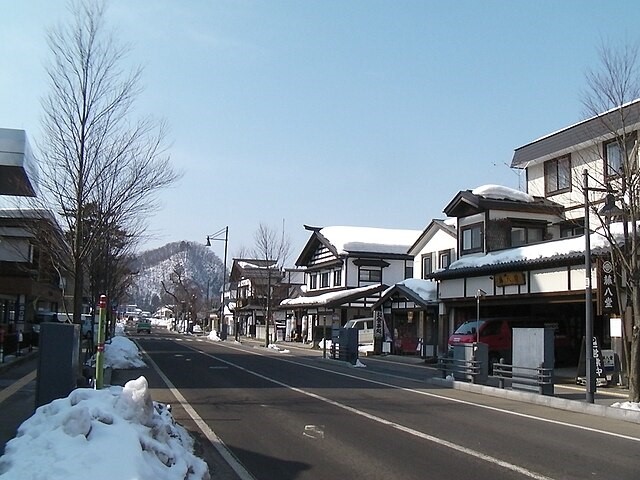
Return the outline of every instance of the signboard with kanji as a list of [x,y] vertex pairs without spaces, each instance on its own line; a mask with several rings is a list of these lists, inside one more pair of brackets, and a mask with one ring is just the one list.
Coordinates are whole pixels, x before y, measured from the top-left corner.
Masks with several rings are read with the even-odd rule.
[[379,338],[377,339],[383,338],[384,332],[383,319],[383,315],[382,311],[377,311],[375,312],[374,331],[374,338]]
[[614,314],[619,313],[617,297],[617,292],[615,282],[615,271],[612,261],[607,259],[598,261],[598,306],[599,314]]

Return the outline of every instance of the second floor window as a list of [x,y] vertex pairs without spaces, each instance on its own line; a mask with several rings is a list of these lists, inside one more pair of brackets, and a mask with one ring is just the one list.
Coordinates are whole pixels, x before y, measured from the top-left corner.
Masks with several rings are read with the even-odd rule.
[[340,270],[335,270],[333,273],[333,285],[336,286],[341,286],[342,284],[341,278],[342,276],[342,271]]
[[329,287],[329,281],[330,273],[328,272],[324,272],[320,274],[320,288],[325,288]]
[[520,226],[514,226],[511,230],[511,246],[514,247],[542,241],[544,238],[544,228],[538,226],[534,227]]
[[361,269],[359,273],[359,280],[365,282],[382,282],[382,271],[379,269]]
[[627,155],[631,155],[635,145],[636,135],[634,134],[628,136],[626,140],[626,153],[622,147],[623,139],[621,138],[615,139],[604,144],[603,152],[604,154],[605,172],[605,176],[608,177],[618,176],[623,174],[623,167]]
[[309,279],[309,288],[313,290],[313,289],[317,289],[317,274],[310,274]]
[[439,268],[442,269],[448,268],[448,267],[451,262],[451,253],[450,249],[445,251],[440,251],[439,254]]
[[463,255],[466,254],[480,252],[483,250],[483,224],[476,224],[461,228],[461,251]]
[[432,255],[430,252],[429,254],[423,255],[422,258],[422,279],[426,279],[428,275],[432,273],[433,272],[432,259]]
[[546,195],[565,192],[570,190],[571,186],[571,173],[570,156],[568,155],[548,161],[544,163],[545,191]]
[[405,265],[405,279],[413,278],[413,265],[409,264],[407,265]]

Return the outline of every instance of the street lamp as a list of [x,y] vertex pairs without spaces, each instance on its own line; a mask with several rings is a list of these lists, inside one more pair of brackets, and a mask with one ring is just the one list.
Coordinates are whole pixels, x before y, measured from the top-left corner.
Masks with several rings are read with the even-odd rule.
[[[224,241],[224,249],[223,272],[223,279],[222,292],[221,305],[220,320],[223,320],[224,316],[224,301],[226,281],[227,252],[228,242],[228,225],[222,229],[212,234],[207,236],[206,242],[206,246],[209,247],[211,246],[211,241]],[[235,331],[235,337],[238,341],[238,330],[236,325],[234,329]]]
[[476,343],[479,343],[480,319],[480,298],[484,298],[487,294],[484,290],[480,289],[478,289],[475,296],[477,305],[476,312],[477,321],[476,324]]
[[590,236],[589,201],[588,195],[590,191],[607,192],[605,204],[598,213],[608,218],[624,213],[615,204],[615,197],[610,189],[598,187],[589,187],[589,176],[586,168],[583,172],[584,207],[585,263],[585,358],[586,382],[586,401],[589,403],[594,403],[594,396],[596,388],[595,366],[596,362],[593,349],[593,313],[592,280],[591,276],[592,270]]

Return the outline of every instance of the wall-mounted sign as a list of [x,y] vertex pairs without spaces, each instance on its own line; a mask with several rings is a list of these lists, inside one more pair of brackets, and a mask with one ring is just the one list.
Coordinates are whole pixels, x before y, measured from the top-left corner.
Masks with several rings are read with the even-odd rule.
[[495,274],[494,277],[495,285],[498,287],[502,287],[518,285],[526,285],[526,278],[524,272],[505,272],[503,273]]

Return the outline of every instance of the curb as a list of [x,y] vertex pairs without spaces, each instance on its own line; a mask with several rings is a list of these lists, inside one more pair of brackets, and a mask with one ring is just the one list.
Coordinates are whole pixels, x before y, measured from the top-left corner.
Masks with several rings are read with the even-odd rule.
[[428,381],[434,385],[496,397],[502,398],[549,407],[562,410],[570,411],[614,419],[622,420],[634,423],[640,424],[640,412],[631,410],[587,403],[579,401],[571,400],[525,392],[504,389],[483,385],[479,385],[463,382],[442,379],[434,377]]

